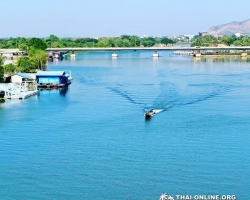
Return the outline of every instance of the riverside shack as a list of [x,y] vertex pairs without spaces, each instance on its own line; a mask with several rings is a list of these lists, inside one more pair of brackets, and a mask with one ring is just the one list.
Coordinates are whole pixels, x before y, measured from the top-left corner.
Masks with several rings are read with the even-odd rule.
[[32,80],[32,76],[29,75],[24,73],[19,72],[19,73],[14,74],[16,75],[11,76],[11,82],[14,83],[23,83],[21,82]]
[[38,87],[42,88],[46,88],[63,87],[69,85],[71,82],[71,76],[64,71],[38,71],[36,75],[37,83],[38,83]]

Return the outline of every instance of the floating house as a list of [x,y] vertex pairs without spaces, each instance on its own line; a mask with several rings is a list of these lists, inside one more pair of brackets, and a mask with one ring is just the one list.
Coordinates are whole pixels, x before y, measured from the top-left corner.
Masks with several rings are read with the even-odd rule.
[[66,74],[66,72],[64,71],[38,71],[36,75],[36,77],[39,89],[40,88],[48,88],[59,87],[63,87],[68,85],[71,84],[71,71],[70,74]]

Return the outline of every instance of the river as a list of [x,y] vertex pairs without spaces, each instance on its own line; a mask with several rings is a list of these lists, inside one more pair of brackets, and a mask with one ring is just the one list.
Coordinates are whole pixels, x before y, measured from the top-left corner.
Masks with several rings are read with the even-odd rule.
[[[214,59],[202,59],[185,56],[174,56],[172,51],[159,51],[160,58],[152,58],[153,51],[128,51],[118,53],[118,59],[111,59],[111,52],[96,52],[79,54],[74,61],[70,59],[49,63],[47,70],[70,70],[74,79],[71,85],[63,90],[40,91],[40,95],[24,100],[0,102],[0,199],[158,199],[162,193],[173,195],[236,195],[238,199],[248,199],[250,195],[250,160],[249,156],[250,144],[250,60],[238,58]],[[144,121],[144,110],[151,107],[163,110],[150,120]]]

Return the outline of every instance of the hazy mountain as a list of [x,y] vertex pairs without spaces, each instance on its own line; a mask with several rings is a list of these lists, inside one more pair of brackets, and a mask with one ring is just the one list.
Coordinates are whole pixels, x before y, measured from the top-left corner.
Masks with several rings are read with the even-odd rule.
[[231,35],[237,33],[245,34],[249,34],[250,32],[250,19],[246,20],[241,22],[233,21],[229,23],[221,25],[211,27],[207,32],[212,35]]

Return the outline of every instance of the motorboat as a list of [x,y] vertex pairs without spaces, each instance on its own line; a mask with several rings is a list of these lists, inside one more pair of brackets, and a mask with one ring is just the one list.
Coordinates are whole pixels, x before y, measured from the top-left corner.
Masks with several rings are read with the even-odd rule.
[[144,115],[145,117],[145,119],[149,119],[155,115],[156,114],[156,110],[155,109],[151,109],[147,111],[146,111]]

